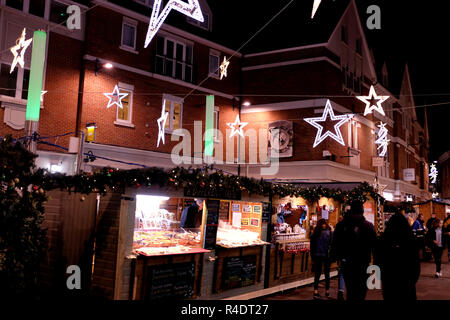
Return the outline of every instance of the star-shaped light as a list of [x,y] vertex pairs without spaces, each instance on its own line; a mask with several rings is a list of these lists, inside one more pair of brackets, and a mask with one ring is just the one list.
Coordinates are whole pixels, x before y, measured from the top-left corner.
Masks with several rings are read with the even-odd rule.
[[166,100],[163,101],[161,116],[157,121],[158,125],[158,137],[157,146],[158,148],[161,140],[165,145],[165,128],[167,120],[169,113],[165,111]]
[[385,116],[385,113],[381,105],[382,103],[388,99],[389,99],[389,96],[379,96],[377,95],[373,86],[371,86],[369,94],[369,96],[357,96],[358,99],[367,104],[364,112],[364,116],[371,113],[374,109],[384,116]]
[[43,97],[48,91],[43,90],[42,92],[41,90],[40,102],[43,102]]
[[[244,137],[243,128],[249,123],[245,122],[241,122],[239,116],[238,114],[234,123],[227,123],[227,127],[228,125],[232,130],[230,137],[231,139],[234,135],[238,134],[242,137]],[[235,128],[238,127],[238,129]]]
[[390,141],[387,137],[388,131],[385,126],[386,126],[386,124],[382,122],[381,123],[378,127],[379,127],[378,136],[377,140],[374,143],[379,145],[377,149],[381,149],[380,153],[379,151],[379,156],[382,157],[386,156],[387,150],[388,145]]
[[387,188],[387,185],[383,185],[379,183],[379,180],[377,176],[376,176],[374,180],[373,187],[378,193],[378,194],[383,195],[384,190]]
[[224,79],[223,78],[223,77],[227,77],[227,70],[230,63],[226,58],[225,56],[224,59],[220,66],[220,80]]
[[313,19],[320,5],[322,0],[314,0],[314,2],[312,12],[311,19]]
[[438,173],[438,171],[435,164],[431,164],[430,169],[429,178],[430,176],[430,182],[431,184],[435,184],[437,179]]
[[122,100],[124,98],[129,95],[126,93],[120,93],[118,86],[119,85],[116,85],[112,93],[104,93],[104,94],[109,100],[107,107],[107,109],[114,105],[114,104],[123,109]]
[[189,17],[201,22],[204,22],[203,14],[198,0],[188,0],[188,3],[180,0],[169,0],[167,4],[164,8],[160,14],[160,11],[162,0],[155,0],[153,6],[152,14],[150,19],[149,26],[144,47],[146,49],[162,25],[172,9],[173,9]]
[[[32,38],[25,40],[26,33],[26,29],[24,28],[23,30],[20,38],[16,40],[16,45],[10,48],[10,50],[12,53],[14,57],[12,64],[11,63],[10,73],[12,73],[17,64],[18,63],[23,69],[24,65],[24,57],[26,50],[32,42]],[[17,52],[21,49],[20,53]]]
[[[354,117],[354,114],[335,116],[330,100],[327,101],[322,117],[310,118],[305,118],[304,120],[313,126],[318,129],[317,135],[316,135],[313,147],[314,148],[322,142],[328,137],[333,139],[342,145],[345,146],[345,145],[340,129],[342,125]],[[333,121],[341,120],[334,125],[334,133],[328,130],[325,134],[322,134],[323,130],[323,126],[318,123],[320,122],[326,122],[328,117]]]

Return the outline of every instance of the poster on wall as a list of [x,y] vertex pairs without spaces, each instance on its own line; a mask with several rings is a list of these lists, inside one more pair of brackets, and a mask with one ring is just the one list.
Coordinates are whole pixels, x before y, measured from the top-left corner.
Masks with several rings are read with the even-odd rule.
[[240,204],[232,204],[232,212],[240,212]]
[[294,136],[293,131],[293,121],[287,121],[283,120],[274,122],[268,124],[269,137],[268,146],[268,154],[270,158],[281,157],[279,158],[293,157],[293,140]]
[[255,218],[252,218],[251,221],[251,226],[258,227],[259,227],[259,219]]
[[242,212],[245,213],[252,213],[252,206],[250,205],[243,205],[243,207]]
[[241,212],[233,212],[232,217],[232,225],[235,227],[240,228],[241,226],[241,222],[242,216]]
[[261,214],[262,212],[262,206],[260,205],[254,205],[253,208],[253,213],[257,214]]
[[248,226],[249,224],[249,218],[242,218],[241,221],[241,225],[244,226]]
[[408,169],[403,169],[403,180],[408,182],[413,181],[415,181],[415,169],[413,168],[406,168]]

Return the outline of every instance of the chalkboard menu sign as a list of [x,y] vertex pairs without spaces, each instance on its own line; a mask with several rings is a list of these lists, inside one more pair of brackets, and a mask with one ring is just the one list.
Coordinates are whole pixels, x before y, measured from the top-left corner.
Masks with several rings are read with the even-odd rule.
[[237,288],[254,285],[256,278],[256,260],[257,262],[256,255],[251,256],[233,257],[225,258],[224,261],[222,274],[223,276],[222,289],[226,290],[230,289]]
[[271,219],[272,209],[271,203],[268,203],[264,202],[262,208],[262,222],[265,223],[270,222]]
[[151,300],[167,299],[168,298],[184,299],[192,297],[194,292],[195,266],[195,262],[190,262],[188,263],[184,263],[155,266],[150,266],[148,269],[148,278],[146,299]]
[[210,250],[215,249],[217,232],[219,220],[220,200],[207,200],[206,204],[207,208],[207,213],[205,230],[204,237],[204,248]]

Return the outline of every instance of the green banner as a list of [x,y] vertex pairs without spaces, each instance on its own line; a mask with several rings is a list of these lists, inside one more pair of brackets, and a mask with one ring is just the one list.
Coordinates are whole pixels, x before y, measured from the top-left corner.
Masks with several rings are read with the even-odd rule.
[[206,97],[206,104],[205,127],[205,156],[213,156],[214,146],[214,107],[215,109],[214,96],[210,95]]
[[46,40],[47,36],[46,32],[38,30],[34,32],[32,49],[32,53],[28,93],[26,115],[26,120],[33,121],[39,121],[41,97],[45,59],[46,45]]

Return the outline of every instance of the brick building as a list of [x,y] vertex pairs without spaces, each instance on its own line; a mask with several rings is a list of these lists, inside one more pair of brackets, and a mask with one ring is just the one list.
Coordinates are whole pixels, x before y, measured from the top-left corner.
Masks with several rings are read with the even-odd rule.
[[439,157],[438,161],[439,165],[439,170],[440,170],[438,178],[440,180],[441,190],[441,198],[447,201],[447,202],[450,201],[450,151],[447,151]]
[[[213,13],[205,0],[199,1],[206,21],[200,24],[178,13],[172,12],[148,48],[143,47],[153,1],[84,1],[76,2],[63,0],[19,1],[1,0],[2,84],[0,118],[5,119],[0,127],[0,136],[10,133],[17,137],[23,136],[27,77],[31,51],[27,50],[25,69],[15,68],[16,78],[10,78],[8,64],[13,58],[9,51],[25,26],[29,38],[35,29],[49,30],[44,90],[48,91],[43,100],[39,132],[48,142],[65,148],[69,147],[69,137],[86,130],[88,124],[96,123],[95,141],[83,144],[83,152],[97,155],[96,161],[81,164],[86,171],[105,166],[124,168],[147,166],[174,167],[170,151],[190,133],[185,164],[202,164],[203,152],[202,145],[193,141],[205,131],[205,95],[215,95],[215,126],[218,130],[215,159],[233,162],[217,166],[233,172],[259,177],[267,157],[261,154],[255,158],[254,150],[267,150],[268,139],[267,130],[271,123],[285,121],[292,124],[292,141],[276,175],[262,175],[266,178],[294,182],[373,182],[376,174],[385,187],[385,195],[390,201],[431,199],[428,189],[428,132],[417,121],[407,65],[403,68],[399,82],[400,94],[397,98],[391,91],[386,64],[379,71],[365,33],[355,1],[344,1],[335,8],[324,3],[318,14],[328,17],[326,26],[309,19],[310,3],[296,2],[290,11],[298,15],[302,32],[286,41],[284,37],[259,37],[241,54],[221,44],[224,40],[215,33]],[[314,138],[318,131],[303,119],[321,116],[329,99],[335,114],[356,113],[355,117],[340,127],[345,147],[328,137],[313,149]],[[76,169],[76,155],[61,151],[59,147],[39,144],[38,166],[71,173]],[[372,84],[379,95],[391,96],[384,104],[385,116],[376,112],[363,117],[364,105],[356,96],[367,95]],[[380,121],[387,124],[389,145],[383,167],[373,167],[372,159],[377,156],[376,136]],[[67,5],[78,3],[83,12],[81,30],[69,30],[61,24]],[[234,122],[238,113],[248,125],[244,128],[247,135],[262,132],[256,139],[230,139],[228,123]],[[129,96],[123,99],[124,109],[106,107],[108,101],[103,93],[111,93],[116,85]],[[157,146],[158,128],[157,123],[164,102],[169,118],[166,124],[165,144]],[[220,81],[217,69],[225,56],[232,57],[227,77]],[[283,29],[283,18],[268,28],[275,35]],[[412,181],[404,181],[404,169],[414,169]],[[202,126],[196,130],[194,121],[202,121]]]

